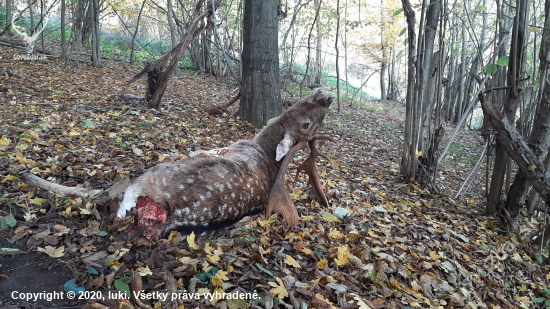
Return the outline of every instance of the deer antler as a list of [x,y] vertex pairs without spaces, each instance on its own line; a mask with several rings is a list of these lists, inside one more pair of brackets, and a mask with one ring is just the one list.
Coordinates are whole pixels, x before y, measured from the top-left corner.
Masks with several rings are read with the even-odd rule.
[[283,223],[285,222],[292,226],[297,226],[299,217],[298,216],[297,210],[294,204],[290,198],[284,187],[284,180],[289,163],[296,151],[301,149],[306,146],[307,141],[299,141],[296,145],[291,148],[286,155],[282,163],[276,179],[273,185],[269,195],[266,211],[266,217],[270,217],[274,213],[281,215],[283,218]]
[[328,161],[331,161],[326,155],[318,150],[315,144],[315,140],[322,139],[328,140],[338,145],[340,145],[338,141],[330,137],[326,136],[315,136],[308,142],[310,150],[310,156],[301,164],[297,167],[296,176],[297,180],[301,171],[305,171],[305,172],[309,177],[309,182],[313,187],[317,197],[323,206],[328,207],[328,201],[322,189],[315,163],[316,157],[320,156],[324,158]]
[[283,218],[283,223],[285,222],[292,226],[297,226],[299,218],[296,207],[285,190],[284,185],[284,179],[289,163],[295,152],[305,147],[307,142],[311,151],[310,155],[303,163],[298,166],[297,170],[296,179],[302,169],[309,175],[309,181],[316,193],[317,197],[324,206],[328,206],[328,201],[322,189],[316,168],[315,162],[316,156],[321,156],[330,161],[329,158],[318,150],[315,144],[315,140],[322,139],[326,139],[338,144],[340,143],[333,138],[326,136],[315,136],[309,141],[299,141],[296,145],[292,147],[286,155],[283,161],[275,182],[270,193],[266,210],[266,217],[270,216],[274,213],[281,215]]

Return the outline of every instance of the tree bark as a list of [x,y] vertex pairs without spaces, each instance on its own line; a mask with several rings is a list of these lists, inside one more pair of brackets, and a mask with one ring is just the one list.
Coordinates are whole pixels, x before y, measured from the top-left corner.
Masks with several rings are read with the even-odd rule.
[[380,73],[380,89],[381,93],[380,96],[380,100],[385,100],[386,98],[386,87],[385,82],[386,64],[385,60],[386,61],[385,38],[385,33],[384,10],[384,0],[381,0],[381,18],[380,22],[381,24],[380,28],[381,32],[381,46],[382,58],[383,58],[380,65],[381,66]]
[[[322,70],[322,63],[321,54],[322,42],[321,29],[321,25],[320,21],[318,22],[317,23],[317,27],[316,31],[317,35],[316,41],[316,57],[315,62],[316,60],[315,69],[315,76],[314,83],[317,84],[321,84]],[[315,0],[314,3],[319,9],[321,5],[321,0]]]
[[[547,1],[545,10],[546,14],[540,49],[539,55],[540,65],[539,69],[540,95],[538,110],[533,121],[533,127],[528,141],[528,145],[539,160],[543,160],[550,145],[549,135],[550,125],[550,85],[547,81],[548,73],[548,66],[550,59],[550,17],[549,15],[550,3]],[[506,207],[513,218],[518,215],[521,207],[525,200],[529,187],[526,181],[526,175],[521,170],[517,172],[510,190],[507,196]]]
[[92,58],[93,66],[99,68],[101,67],[100,44],[102,43],[100,42],[99,13],[100,13],[98,0],[92,0],[90,6],[91,4],[91,8],[92,28]]
[[413,146],[413,117],[415,104],[414,99],[415,77],[416,51],[415,15],[414,11],[411,6],[409,0],[401,0],[403,6],[407,24],[409,52],[408,55],[408,65],[407,72],[408,76],[407,81],[406,104],[406,116],[405,120],[403,152],[401,162],[401,174],[407,178],[414,177],[415,172],[413,172],[417,169],[412,167],[417,165],[416,152],[412,150],[415,149],[416,145]]
[[336,7],[337,23],[335,41],[336,61],[337,91],[337,110],[339,114],[340,112],[340,81],[339,62],[339,58],[338,41],[339,37],[340,19],[340,12],[339,8],[340,0],[337,0],[337,9]]
[[12,1],[14,0],[6,0],[6,25],[7,33],[10,34],[11,32],[11,24],[13,11],[12,8],[13,4]]
[[61,58],[65,63],[67,60],[67,51],[66,30],[66,0],[61,0],[61,33],[62,49]]
[[282,107],[280,94],[278,48],[278,20],[277,16],[278,10],[278,0],[270,0],[258,1],[252,0],[245,0],[243,19],[243,42],[242,63],[243,67],[242,78],[240,107],[237,113],[242,119],[249,122],[256,127],[263,127],[269,119],[276,117],[282,113]]
[[[525,38],[528,12],[529,10],[529,0],[517,0],[516,14],[514,18],[514,25],[512,31],[512,37],[509,62],[508,66],[507,83],[509,87],[504,105],[504,111],[509,121],[513,123],[520,98],[519,93],[520,89],[519,84],[524,69],[525,55]],[[491,215],[497,212],[499,206],[506,169],[506,163],[508,159],[508,155],[504,147],[499,140],[496,147],[494,164],[489,193],[488,200],[485,210],[485,215]]]

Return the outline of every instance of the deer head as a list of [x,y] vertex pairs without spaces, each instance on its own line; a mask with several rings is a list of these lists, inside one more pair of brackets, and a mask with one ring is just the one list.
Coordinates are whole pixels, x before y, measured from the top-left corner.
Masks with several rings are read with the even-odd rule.
[[[28,36],[23,28],[16,25],[15,24],[15,14],[13,14],[12,17],[12,27],[15,31],[17,33],[22,36],[25,43],[25,48],[27,53],[30,54],[34,51],[35,42],[38,36],[45,28],[49,20],[47,17],[44,18],[45,22],[43,22],[43,26],[41,30],[37,31],[36,31],[30,36]],[[23,31],[19,31],[18,27],[23,29]]]
[[[246,216],[259,213],[268,207],[267,214],[276,213],[283,215],[283,221],[293,225],[298,224],[298,213],[284,188],[284,175],[288,162],[297,149],[303,147],[309,142],[312,150],[312,158],[308,164],[315,169],[314,158],[319,154],[313,143],[314,140],[324,138],[316,135],[333,99],[331,95],[326,95],[319,89],[310,96],[299,101],[281,115],[269,121],[265,127],[251,140],[242,140],[228,147],[219,157],[201,156],[186,159],[176,162],[160,164],[148,170],[134,181],[126,190],[116,215],[121,218],[127,215],[128,211],[135,212],[141,225],[145,229],[144,234],[149,237],[158,235],[158,231],[152,231],[153,223],[157,217],[165,236],[168,231],[178,231],[184,234],[193,232],[200,234],[230,226]],[[327,202],[321,189],[322,199]],[[315,181],[310,175],[310,182]]]

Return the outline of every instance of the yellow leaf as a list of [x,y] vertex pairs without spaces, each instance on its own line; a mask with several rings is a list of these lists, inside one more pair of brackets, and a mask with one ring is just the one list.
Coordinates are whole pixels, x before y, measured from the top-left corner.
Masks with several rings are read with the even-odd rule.
[[324,260],[319,261],[316,265],[318,268],[323,269],[328,266],[328,261],[323,259]]
[[212,295],[212,298],[211,303],[215,304],[224,297],[225,293],[223,289],[219,288],[217,288]]
[[301,252],[311,256],[313,255],[313,251],[308,248],[303,248],[299,250]]
[[205,252],[209,254],[210,254],[214,251],[216,250],[214,248],[210,246],[210,243],[207,243],[204,249]]
[[36,219],[36,215],[28,212],[26,213],[25,213],[24,217],[26,221],[29,221],[33,219]]
[[7,175],[4,179],[4,181],[10,181],[18,178],[16,177],[18,176],[11,175]]
[[81,134],[77,132],[76,132],[73,128],[69,134],[71,136],[76,136]]
[[178,260],[182,263],[186,265],[190,265],[194,266],[199,263],[199,260],[191,258],[186,256],[179,259]]
[[350,249],[348,245],[345,245],[338,247],[338,251],[340,255],[341,254],[347,257],[348,256],[351,254]]
[[442,257],[434,251],[430,251],[430,257],[435,260],[439,259]]
[[417,153],[417,157],[420,157],[422,155],[422,151],[418,151]]
[[535,171],[537,166],[536,165],[532,165],[527,168],[531,171]]
[[8,146],[11,142],[12,141],[4,136],[3,135],[1,139],[0,137],[0,146]]
[[285,259],[285,263],[288,265],[292,266],[296,268],[301,268],[301,266],[297,263],[295,259],[289,255],[286,255]]
[[268,284],[274,288],[269,291],[277,298],[282,299],[288,296],[289,295],[286,289],[282,280],[278,276],[276,279],[279,284],[279,286],[277,283],[273,282],[268,282]]
[[41,198],[34,198],[36,199],[32,199],[31,202],[32,203],[37,205],[41,205],[48,200]]
[[215,286],[221,286],[224,282],[224,281],[228,280],[228,277],[226,275],[229,273],[226,271],[219,270],[213,278],[212,276],[212,284]]
[[227,271],[228,273],[233,272],[234,268],[233,266],[229,264],[227,267]]
[[159,160],[157,161],[162,162],[166,159],[167,156],[168,158],[168,154],[163,154],[159,155]]
[[171,231],[168,237],[168,240],[171,244],[173,239],[177,234],[178,232],[176,231]]
[[340,167],[339,163],[335,160],[331,160],[331,167],[335,169],[338,169]]
[[522,291],[526,291],[527,288],[525,284],[523,284],[523,285],[518,287],[518,290],[524,292]]
[[57,249],[51,246],[47,246],[44,248],[37,248],[37,250],[46,254],[52,257],[56,258],[64,256],[64,251],[65,247],[63,246],[62,246],[58,248]]
[[140,276],[144,276],[151,275],[153,274],[151,270],[150,270],[148,266],[144,267],[141,267],[137,269],[140,275]]
[[218,256],[220,255],[211,255],[207,257],[207,259],[211,264],[216,263],[220,261],[222,259]]
[[260,226],[263,227],[264,227],[271,224],[271,222],[269,221],[259,221]]
[[348,261],[348,260],[347,256],[344,255],[339,253],[337,258],[334,259],[337,264],[337,265],[341,266],[345,265]]
[[333,239],[338,239],[342,237],[343,236],[341,232],[339,230],[335,229],[333,229],[329,234],[329,236]]
[[401,288],[400,287],[400,286],[397,280],[393,279],[391,279],[390,282],[391,285],[397,289]]
[[200,249],[198,245],[195,242],[195,235],[193,231],[191,234],[187,236],[187,241],[190,247],[192,247],[194,249],[198,250]]

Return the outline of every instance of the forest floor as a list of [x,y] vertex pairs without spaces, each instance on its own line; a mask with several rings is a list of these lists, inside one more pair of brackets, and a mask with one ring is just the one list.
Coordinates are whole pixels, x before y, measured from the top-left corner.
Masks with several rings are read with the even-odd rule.
[[[467,195],[455,201],[455,194],[477,159],[482,145],[474,132],[460,131],[436,179],[437,192],[403,179],[399,173],[400,149],[403,139],[404,107],[402,103],[371,101],[351,109],[342,103],[342,112],[336,113],[336,101],[325,119],[322,133],[340,140],[340,146],[324,143],[319,146],[333,161],[319,160],[318,167],[323,185],[329,189],[330,208],[319,206],[303,175],[297,181],[287,176],[287,187],[302,219],[297,228],[282,225],[278,217],[251,216],[212,238],[177,236],[159,242],[131,236],[125,228],[112,231],[115,203],[103,204],[93,199],[59,197],[27,186],[20,178],[25,171],[64,185],[105,189],[120,179],[137,176],[153,164],[181,159],[194,150],[222,147],[254,135],[257,130],[232,116],[237,104],[228,113],[214,118],[204,111],[210,104],[221,105],[229,100],[235,87],[228,81],[192,72],[182,72],[175,81],[170,106],[155,110],[129,105],[115,97],[123,93],[144,94],[144,80],[125,85],[141,68],[107,61],[101,70],[86,64],[65,66],[57,59],[33,62],[12,60],[15,49],[0,47],[0,222],[0,306],[4,308],[36,307],[140,308],[210,308],[446,308],[542,308],[550,298],[549,267],[526,242],[531,234],[543,224],[538,217],[521,217],[518,223],[520,236],[508,234],[495,217],[483,217],[485,177],[482,171],[477,173]],[[145,291],[139,301],[124,299],[124,295]],[[240,293],[239,298],[226,294],[224,299],[214,292]],[[20,293],[41,293],[37,301]],[[53,292],[65,293],[54,300],[45,299]],[[444,142],[455,127],[448,125]],[[79,299],[71,299],[72,292],[82,292]],[[293,161],[297,162],[306,155],[300,152]]]

